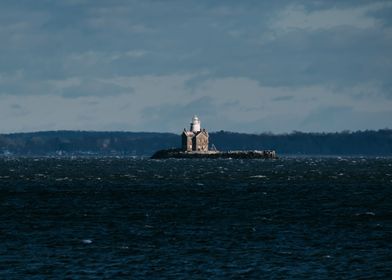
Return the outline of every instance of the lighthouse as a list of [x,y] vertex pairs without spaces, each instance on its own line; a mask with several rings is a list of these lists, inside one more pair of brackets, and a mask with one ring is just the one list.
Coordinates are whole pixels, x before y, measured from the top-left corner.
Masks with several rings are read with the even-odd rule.
[[190,152],[206,152],[208,151],[208,147],[209,137],[208,133],[205,129],[201,129],[201,123],[198,117],[196,115],[192,118],[192,122],[190,124],[190,131],[184,130],[181,137],[182,137],[182,147],[183,151]]

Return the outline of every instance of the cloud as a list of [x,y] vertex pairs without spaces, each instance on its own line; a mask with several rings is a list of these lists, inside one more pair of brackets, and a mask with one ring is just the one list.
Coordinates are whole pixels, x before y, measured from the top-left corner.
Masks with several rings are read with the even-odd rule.
[[121,94],[132,94],[134,90],[131,85],[121,85],[117,84],[111,79],[106,79],[83,77],[72,77],[64,79],[52,80],[36,80],[27,78],[22,75],[17,74],[7,77],[3,76],[0,80],[0,84],[2,88],[0,95],[13,95],[17,96],[30,95],[60,95],[67,98],[75,98],[83,96],[111,96]]
[[[109,80],[95,79],[85,79],[76,84],[72,84],[68,86],[62,87],[60,90],[63,97],[70,98],[76,98],[89,95],[96,96],[111,96],[121,94],[131,94],[135,91],[131,86],[127,86],[123,87],[113,83]],[[60,83],[64,83],[61,80]]]
[[[388,127],[392,127],[392,122],[390,116],[392,111],[388,110],[375,112],[367,111],[360,111],[348,106],[332,106],[328,107],[321,107],[311,113],[301,124],[302,130],[307,131],[338,131],[349,130],[353,131],[358,130],[362,130],[366,127],[371,127],[377,125],[376,127],[380,129]],[[323,129],[328,126],[328,129]]]
[[335,113],[352,121],[341,125],[376,128],[385,123],[386,113],[391,112],[392,86],[390,75],[392,68],[392,34],[389,1],[223,1],[192,0],[182,1],[83,1],[23,1],[23,5],[14,1],[5,1],[0,12],[0,86],[0,117],[2,131],[14,131],[44,129],[116,129],[160,131],[167,130],[174,132],[188,123],[189,115],[198,113],[211,130],[273,131],[277,132],[306,129],[334,129],[339,126],[323,121],[324,128],[303,120],[317,116],[316,112],[329,108],[343,108],[344,112]]
[[13,109],[21,109],[22,107],[18,104],[11,104],[10,108],[11,107]]
[[286,101],[291,100],[295,97],[294,96],[288,95],[286,96],[281,96],[275,97],[271,100],[276,101]]
[[[380,28],[380,22],[374,13],[388,7],[388,2],[344,5],[335,2],[317,9],[307,1],[289,5],[283,1],[278,4],[255,3],[249,4],[239,4],[234,1],[217,4],[204,1],[177,1],[166,3],[148,1],[144,3],[121,1],[109,4],[104,1],[97,1],[95,5],[82,4],[76,12],[74,6],[54,4],[38,9],[28,5],[12,17],[13,25],[22,26],[20,31],[6,33],[2,41],[11,42],[14,37],[18,38],[14,45],[5,48],[11,54],[4,57],[0,70],[24,69],[26,75],[38,79],[61,79],[77,76],[89,76],[93,78],[106,78],[120,76],[164,75],[190,73],[210,73],[198,76],[200,81],[210,78],[245,77],[257,80],[264,85],[289,86],[328,83],[342,84],[342,75],[355,76],[347,78],[348,83],[371,79],[386,80],[376,75],[385,75],[390,70],[390,65],[384,61],[390,56],[391,42],[390,30]],[[100,26],[91,26],[90,21],[101,21]],[[361,76],[355,71],[362,67]],[[19,46],[28,46],[28,54],[25,49]]]
[[[193,114],[199,114],[204,126],[210,131],[225,130],[261,133],[262,131],[285,132],[296,130],[331,130],[339,128],[346,129],[358,128],[365,129],[369,126],[376,128],[384,128],[388,122],[387,113],[391,114],[392,100],[387,100],[378,94],[367,97],[369,87],[356,87],[358,91],[363,90],[365,95],[360,98],[351,95],[346,92],[337,92],[333,89],[319,86],[305,87],[294,89],[287,87],[262,87],[257,81],[243,78],[212,79],[204,82],[199,88],[192,92],[186,86],[186,81],[193,76],[143,76],[139,77],[120,77],[110,80],[110,83],[115,84],[122,88],[132,85],[134,90],[132,94],[108,95],[81,95],[76,98],[69,98],[62,95],[27,95],[22,98],[16,95],[5,95],[1,97],[0,108],[1,115],[0,122],[1,132],[32,130],[65,129],[156,131],[178,133],[187,126]],[[338,122],[338,117],[332,122],[328,122],[328,110],[335,115],[339,114],[350,121]],[[58,81],[59,90],[80,81],[72,80]],[[330,108],[339,107],[347,111],[345,115],[337,110],[333,112]],[[353,89],[345,89],[350,93]],[[370,119],[365,121],[367,115]]]
[[302,5],[292,5],[288,6],[280,12],[277,19],[273,24],[273,28],[282,31],[288,31],[298,29],[314,30],[325,29],[329,29],[344,26],[348,26],[365,29],[378,27],[378,23],[377,19],[369,15],[369,13],[381,10],[387,7],[391,7],[390,3],[373,2],[369,4],[343,8],[333,7],[327,9],[315,10],[308,10]]

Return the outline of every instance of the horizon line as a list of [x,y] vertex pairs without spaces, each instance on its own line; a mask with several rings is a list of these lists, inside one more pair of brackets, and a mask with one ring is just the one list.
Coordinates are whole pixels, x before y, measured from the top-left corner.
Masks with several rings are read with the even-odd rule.
[[[341,134],[350,133],[373,132],[388,131],[392,131],[392,128],[388,128],[373,129],[357,130],[353,130],[329,131],[304,131],[294,130],[290,132],[281,132],[279,133],[267,131],[261,132],[243,132],[223,130],[207,132],[212,134],[221,133],[232,133],[236,134],[259,135],[280,135],[303,134]],[[75,130],[62,129],[58,130],[42,130],[32,131],[16,132],[0,133],[0,135],[7,135],[28,134],[39,133],[62,132],[66,132],[99,133],[136,133],[159,134],[166,134],[181,135],[181,133],[168,132],[146,131],[139,131],[117,130]]]

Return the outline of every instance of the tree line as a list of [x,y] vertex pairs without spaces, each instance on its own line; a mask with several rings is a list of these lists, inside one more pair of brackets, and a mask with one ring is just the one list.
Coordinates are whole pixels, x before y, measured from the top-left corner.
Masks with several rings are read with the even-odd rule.
[[[43,132],[0,134],[0,155],[20,155],[24,156],[49,155],[98,155],[131,156],[151,156],[156,150],[181,147],[181,139],[179,134],[168,133],[132,132],[100,132],[78,131],[48,131]],[[285,134],[273,134],[269,133],[255,134],[250,134],[222,131],[210,133],[210,145],[214,144],[218,150],[275,150],[280,155],[369,155],[392,156],[392,130],[388,129],[351,132],[347,131],[332,133],[306,133],[297,131]]]

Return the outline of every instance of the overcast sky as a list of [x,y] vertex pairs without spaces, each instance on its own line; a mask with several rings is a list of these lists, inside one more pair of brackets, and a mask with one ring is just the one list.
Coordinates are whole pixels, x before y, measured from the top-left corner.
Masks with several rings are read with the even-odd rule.
[[203,126],[210,131],[225,130],[244,132],[338,131],[345,130],[392,128],[392,1],[335,1],[185,0],[140,0],[136,1],[72,0],[36,0],[32,1],[0,0],[0,133],[46,130],[112,130],[173,132],[180,133],[189,123],[194,114],[199,115]]

